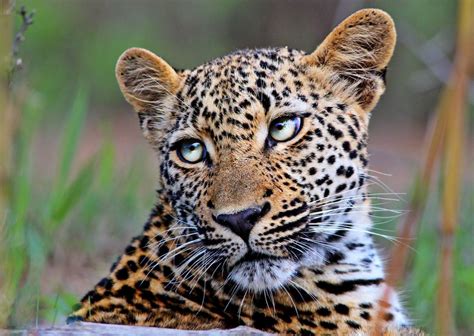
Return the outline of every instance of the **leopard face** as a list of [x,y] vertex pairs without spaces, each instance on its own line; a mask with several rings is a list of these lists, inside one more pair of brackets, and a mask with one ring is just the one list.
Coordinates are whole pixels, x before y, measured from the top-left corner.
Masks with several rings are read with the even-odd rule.
[[322,265],[327,259],[337,255],[337,242],[351,226],[363,231],[366,217],[353,215],[368,206],[365,183],[367,159],[366,145],[369,113],[384,90],[385,68],[392,53],[395,36],[392,21],[374,16],[374,20],[381,20],[378,26],[351,23],[339,27],[311,54],[285,48],[246,50],[236,52],[193,69],[177,72],[159,57],[143,49],[130,49],[118,60],[117,75],[123,93],[138,113],[142,130],[158,154],[162,191],[170,200],[175,213],[174,229],[179,238],[176,251],[187,251],[192,262],[188,266],[202,267],[204,271],[236,284],[243,289],[258,292],[277,289],[290,282],[301,267]]
[[[328,248],[326,241],[337,229],[338,225],[325,225],[326,231],[317,233],[323,219],[321,205],[327,202],[334,203],[337,195],[349,197],[355,195],[365,182],[361,177],[366,163],[365,116],[361,115],[312,81],[305,68],[300,66],[303,53],[286,49],[268,49],[237,53],[198,68],[188,73],[184,85],[177,95],[177,114],[175,124],[167,130],[161,152],[163,159],[161,166],[163,188],[169,193],[179,222],[193,225],[199,239],[212,257],[225,259],[231,279],[243,286],[257,291],[278,287],[290,280],[299,267],[305,263],[321,263]],[[198,147],[199,161],[194,163],[185,159],[181,153],[194,143]],[[278,140],[281,132],[288,132],[288,139]],[[199,89],[193,90],[195,83],[201,84]],[[328,216],[335,221],[336,215]]]

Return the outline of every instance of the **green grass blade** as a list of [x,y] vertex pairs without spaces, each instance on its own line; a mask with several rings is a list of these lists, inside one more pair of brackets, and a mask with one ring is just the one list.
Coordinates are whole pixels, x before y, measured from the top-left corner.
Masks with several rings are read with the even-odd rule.
[[93,157],[86,165],[82,167],[75,179],[68,185],[60,195],[55,203],[55,207],[52,209],[50,222],[47,228],[48,232],[54,232],[61,223],[63,223],[67,216],[91,187],[95,173],[95,165],[96,161]]
[[84,89],[79,88],[73,102],[68,120],[64,129],[61,141],[62,146],[61,149],[61,155],[59,159],[59,167],[57,183],[61,189],[61,186],[65,185],[69,177],[73,161],[76,155],[79,138],[82,130],[87,110],[87,95]]

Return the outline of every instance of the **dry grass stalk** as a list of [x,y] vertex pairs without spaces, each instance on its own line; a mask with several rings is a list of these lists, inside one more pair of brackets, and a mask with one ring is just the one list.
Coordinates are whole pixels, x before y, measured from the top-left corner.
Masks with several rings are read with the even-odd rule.
[[[444,170],[445,174],[443,198],[443,222],[441,230],[440,279],[440,286],[438,292],[438,330],[440,335],[452,335],[453,324],[451,287],[452,271],[452,257],[453,237],[456,225],[460,190],[460,186],[462,147],[464,141],[463,118],[467,96],[468,80],[468,72],[469,62],[473,57],[472,52],[473,40],[472,15],[474,11],[473,0],[462,0],[460,4],[458,40],[455,63],[452,75],[448,84],[443,91],[432,128],[427,137],[426,155],[421,169],[415,184],[413,195],[410,202],[408,215],[399,227],[398,236],[398,242],[393,246],[387,270],[387,287],[381,298],[382,301],[388,301],[393,292],[393,288],[404,278],[409,246],[405,243],[409,241],[415,236],[418,223],[425,207],[433,173],[440,154],[444,155]],[[379,309],[374,322],[374,335],[381,335],[381,323],[383,316],[383,309]]]
[[[404,221],[399,226],[397,234],[397,240],[392,248],[387,268],[387,276],[386,280],[387,286],[381,298],[381,301],[387,302],[394,293],[394,289],[404,277],[405,273],[405,268],[408,258],[409,247],[408,242],[412,241],[416,234],[418,224],[425,207],[430,188],[430,185],[437,162],[441,152],[446,129],[446,122],[449,117],[449,103],[451,99],[449,90],[444,90],[441,97],[437,112],[432,121],[425,140],[425,154],[422,166],[415,181],[414,189],[409,204],[409,211]],[[382,335],[381,325],[384,314],[383,309],[379,309],[373,323],[373,335]]]
[[[20,118],[20,114],[12,90],[13,79],[15,72],[21,68],[21,60],[19,56],[20,45],[25,39],[24,33],[33,22],[34,12],[28,12],[23,6],[17,13],[14,0],[0,0],[0,257],[0,303],[0,328],[7,324],[9,313],[15,298],[14,284],[10,281],[11,270],[6,259],[10,253],[8,240],[7,216],[12,216],[9,212],[11,206],[12,192],[13,146]],[[15,14],[19,14],[23,20],[14,37],[13,29]]]
[[10,62],[7,61],[10,57],[12,41],[12,17],[9,13],[9,1],[4,0],[0,0],[0,121],[0,155],[0,186],[0,212],[1,218],[0,223],[4,223],[3,218],[6,212],[7,206],[7,187],[10,174],[10,169],[13,127],[13,119],[8,86],[8,82],[10,67]]
[[459,28],[455,64],[448,88],[451,92],[450,117],[447,122],[446,138],[444,152],[442,205],[442,220],[440,230],[439,283],[437,301],[437,330],[439,335],[454,335],[453,303],[452,292],[453,253],[454,237],[457,228],[459,201],[461,191],[463,147],[465,140],[465,131],[464,114],[467,108],[467,101],[469,74],[469,63],[473,56],[472,49],[474,41],[472,37],[473,27],[474,0],[462,0],[459,7]]

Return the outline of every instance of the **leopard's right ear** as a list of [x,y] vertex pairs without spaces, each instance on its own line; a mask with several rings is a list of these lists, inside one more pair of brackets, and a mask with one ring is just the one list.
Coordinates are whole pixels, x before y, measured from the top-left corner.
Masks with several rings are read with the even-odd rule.
[[183,79],[171,66],[162,59],[153,53],[147,50],[139,48],[132,48],[125,51],[120,57],[116,66],[116,76],[121,90],[124,96],[137,112],[146,113],[151,113],[154,111],[159,111],[166,98],[174,96],[180,87]]
[[145,137],[154,148],[159,148],[163,137],[163,133],[173,121],[175,114],[176,95],[184,81],[184,76],[180,75],[165,61],[148,50],[137,48],[132,48],[125,51],[120,57],[116,66],[116,75],[119,86],[125,98],[133,107],[138,114],[141,129]]

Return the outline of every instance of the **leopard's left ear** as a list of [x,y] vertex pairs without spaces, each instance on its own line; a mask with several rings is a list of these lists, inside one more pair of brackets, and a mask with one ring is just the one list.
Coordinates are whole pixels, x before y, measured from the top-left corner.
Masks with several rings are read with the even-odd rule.
[[385,82],[384,78],[387,65],[392,56],[396,41],[396,33],[393,20],[386,12],[376,9],[362,9],[348,17],[333,30],[313,53],[302,58],[305,65],[318,67],[328,74],[332,83],[342,85],[349,95],[354,96],[362,109],[367,112],[371,111],[378,101],[385,88]]

